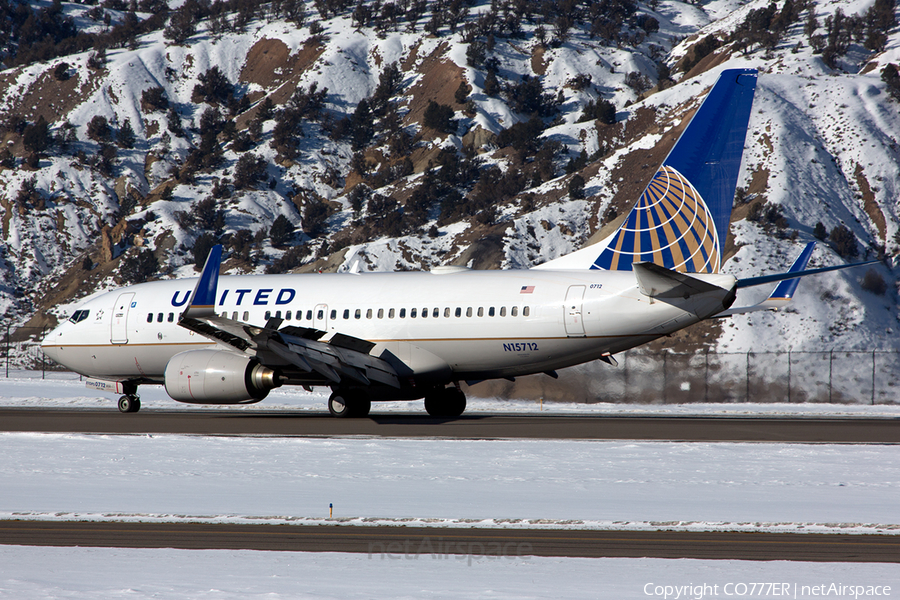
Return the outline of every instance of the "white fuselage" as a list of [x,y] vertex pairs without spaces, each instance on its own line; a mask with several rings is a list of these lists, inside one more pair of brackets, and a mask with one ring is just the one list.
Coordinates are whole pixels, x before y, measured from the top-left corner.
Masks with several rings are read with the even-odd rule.
[[[736,281],[729,275],[695,275],[722,288],[720,293],[705,293],[683,300],[656,301],[639,292],[633,272],[588,270],[570,271],[523,270],[493,271],[465,271],[443,274],[425,272],[232,276],[219,277],[216,312],[234,320],[262,327],[270,316],[283,318],[282,327],[292,325],[352,336],[376,343],[375,356],[388,349],[414,371],[433,368],[435,360],[450,366],[453,380],[475,380],[538,373],[581,363],[624,350],[687,326],[723,310],[723,300]],[[216,347],[214,342],[177,325],[179,314],[185,309],[196,280],[174,280],[139,284],[100,295],[80,307],[88,315],[79,322],[64,322],[44,339],[43,349],[51,358],[75,371],[91,377],[114,380],[138,379],[161,382],[170,357],[185,350]]]

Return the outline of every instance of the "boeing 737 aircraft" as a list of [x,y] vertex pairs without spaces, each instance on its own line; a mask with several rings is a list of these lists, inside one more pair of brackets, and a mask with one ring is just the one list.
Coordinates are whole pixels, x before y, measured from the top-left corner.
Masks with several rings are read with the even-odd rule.
[[[88,301],[42,341],[43,351],[55,361],[90,378],[88,386],[123,394],[118,402],[121,412],[139,411],[138,385],[161,384],[175,401],[203,404],[237,404],[259,402],[274,388],[284,385],[329,386],[333,392],[327,406],[334,417],[367,416],[372,401],[423,398],[429,415],[460,416],[467,403],[459,383],[543,373],[557,378],[556,370],[596,359],[615,364],[614,355],[709,318],[776,307],[790,300],[801,276],[855,265],[804,270],[814,245],[810,244],[787,273],[740,280],[720,270],[757,76],[756,70],[725,70],[622,225],[607,240],[528,270],[479,271],[447,266],[428,272],[219,276],[222,247],[212,249],[199,279],[149,282],[112,291]],[[781,282],[769,299],[753,307],[731,308],[738,288]]]

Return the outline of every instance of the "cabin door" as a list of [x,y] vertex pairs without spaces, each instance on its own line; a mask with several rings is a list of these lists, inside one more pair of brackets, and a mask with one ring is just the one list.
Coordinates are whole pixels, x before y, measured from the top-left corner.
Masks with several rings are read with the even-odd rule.
[[585,285],[574,285],[569,287],[567,292],[564,309],[564,315],[566,332],[569,337],[584,337],[585,333],[582,311],[583,299],[585,289]]
[[132,292],[120,294],[113,308],[111,327],[111,344],[124,344],[128,343],[127,319],[133,298],[135,294]]

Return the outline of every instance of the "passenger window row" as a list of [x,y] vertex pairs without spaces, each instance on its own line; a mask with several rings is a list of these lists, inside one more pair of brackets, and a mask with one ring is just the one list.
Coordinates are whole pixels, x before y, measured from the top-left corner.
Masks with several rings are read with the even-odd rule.
[[[468,306],[463,314],[463,307],[447,307],[430,309],[426,307],[421,309],[416,308],[364,309],[343,309],[340,314],[342,319],[346,320],[363,318],[370,319],[415,318],[438,318],[442,316],[446,318],[454,317],[460,318],[464,315],[470,318],[474,316],[480,317],[509,316],[515,317],[519,316],[519,306],[510,307],[508,311],[506,305],[498,308],[492,307],[480,307],[476,309]],[[281,310],[274,312],[274,318],[282,318],[288,321],[292,319],[292,311],[286,311],[283,318]],[[525,317],[530,316],[530,306],[522,306],[521,315]],[[332,309],[329,316],[331,320],[336,320],[339,314],[337,309]],[[303,320],[303,311],[299,309],[296,313],[296,320]],[[316,319],[324,319],[324,311],[319,309]],[[312,310],[306,310],[306,320],[312,320]],[[272,311],[266,311],[265,317],[266,321],[273,316]],[[244,312],[244,321],[248,320],[248,314]],[[234,313],[233,319],[237,320],[237,313]]]
[[[446,318],[454,317],[460,318],[464,315],[469,318],[475,316],[479,317],[510,316],[515,317],[519,316],[519,306],[510,307],[508,313],[505,305],[498,309],[494,307],[465,308],[465,314],[462,307],[447,307],[430,309],[426,307],[420,310],[416,308],[364,309],[343,309],[341,315],[344,320],[355,319],[362,319],[364,314],[366,319],[381,319],[408,318],[438,318],[442,316]],[[274,311],[274,317],[289,321],[293,318],[299,321],[306,320],[313,321],[313,310],[299,311],[286,310],[282,318],[282,310]],[[154,323],[154,316],[157,323],[167,322],[171,323],[175,321],[175,313],[147,313],[146,323]],[[240,316],[238,311],[233,311],[230,316],[231,320],[249,322],[250,318],[250,311],[244,311]],[[83,316],[77,313],[70,320],[77,322],[88,316],[86,310]],[[522,306],[521,315],[525,317],[530,316],[530,306]],[[329,316],[333,321],[339,317],[337,309],[332,309]],[[324,319],[324,309],[317,309],[316,319]],[[265,311],[265,321],[273,317],[272,311]],[[229,318],[228,312],[223,312],[220,316]]]

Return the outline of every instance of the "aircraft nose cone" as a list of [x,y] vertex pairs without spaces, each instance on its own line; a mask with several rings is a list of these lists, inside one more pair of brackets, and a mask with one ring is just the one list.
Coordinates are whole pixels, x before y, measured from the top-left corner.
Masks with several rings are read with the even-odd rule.
[[40,344],[41,349],[44,354],[51,359],[59,363],[59,344],[61,344],[62,333],[58,327],[46,335]]

